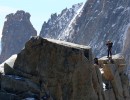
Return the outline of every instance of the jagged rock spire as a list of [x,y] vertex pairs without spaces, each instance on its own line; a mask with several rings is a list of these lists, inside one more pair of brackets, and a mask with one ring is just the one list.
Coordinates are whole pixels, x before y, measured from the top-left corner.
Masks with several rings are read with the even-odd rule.
[[1,44],[2,42],[2,49],[0,57],[0,63],[1,63],[11,56],[11,55],[16,54],[19,52],[20,52],[20,50],[24,48],[25,43],[28,41],[31,36],[33,36],[37,35],[37,33],[33,26],[32,25],[30,21],[30,16],[32,16],[28,13],[23,11],[18,11],[14,14],[12,13],[6,16],[6,20],[7,19],[4,24],[2,35]]

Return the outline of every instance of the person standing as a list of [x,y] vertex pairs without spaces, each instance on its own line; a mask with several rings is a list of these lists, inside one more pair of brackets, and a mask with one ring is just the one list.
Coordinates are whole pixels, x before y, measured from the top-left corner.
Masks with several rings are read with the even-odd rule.
[[112,46],[113,44],[109,39],[106,44],[108,48],[108,53],[107,58],[110,58],[108,57],[112,58]]

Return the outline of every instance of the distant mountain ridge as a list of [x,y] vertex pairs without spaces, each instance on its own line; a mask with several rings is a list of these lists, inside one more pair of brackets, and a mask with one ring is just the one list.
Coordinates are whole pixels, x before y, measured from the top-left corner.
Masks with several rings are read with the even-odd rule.
[[[106,50],[105,43],[108,39],[113,41],[114,45],[113,49],[113,53],[118,53],[122,52],[123,45],[125,33],[127,29],[127,27],[129,23],[129,13],[130,1],[128,0],[125,2],[121,0],[88,0],[85,5],[82,12],[80,17],[76,19],[75,18],[75,23],[73,23],[70,27],[72,28],[67,31],[70,35],[71,36],[67,38],[67,41],[69,41],[77,43],[86,45],[90,45],[93,49],[95,53],[95,55],[99,56],[103,56],[106,54]],[[101,51],[102,51],[102,53],[98,53]]]
[[73,19],[77,12],[81,7],[83,4],[84,3],[80,3],[73,5],[72,8],[67,9],[66,7],[64,10],[63,9],[61,13],[57,15],[56,13],[51,15],[51,17],[46,23],[45,21],[40,32],[40,36],[47,38],[50,38],[57,39],[59,35],[60,35],[65,31],[69,24]]
[[[124,0],[87,0],[80,13],[75,18],[69,25],[62,33],[57,35],[57,38],[55,36],[54,38],[76,43],[85,45],[89,45],[91,46],[96,57],[99,57],[107,55],[107,49],[105,44],[107,40],[111,40],[113,43],[113,54],[122,53],[124,54],[127,60],[127,62],[130,62],[130,56],[128,56],[130,50],[128,44],[130,44],[129,39],[128,40],[129,36],[128,34],[130,34],[129,28],[130,18],[130,1],[128,0],[122,1]],[[54,29],[52,34],[51,32],[52,37],[49,38],[53,38],[53,33],[57,32]],[[48,30],[51,30],[52,27],[48,27]],[[42,30],[45,30],[43,27]]]
[[72,8],[68,9],[67,8],[62,11],[61,14],[57,15],[56,13],[51,15],[51,17],[48,21],[44,23],[40,32],[40,36],[47,38],[59,39],[62,40],[76,43],[85,45],[89,45],[91,46],[96,57],[98,57],[105,56],[107,53],[107,49],[105,45],[106,40],[112,40],[113,44],[113,54],[121,53],[125,54],[126,59],[127,57],[127,62],[129,62],[130,61],[129,52],[129,46],[128,44],[130,43],[128,38],[129,36],[129,26],[130,20],[129,22],[130,10],[130,1],[128,0],[124,1],[120,0],[87,0],[86,4],[80,3],[72,6]]

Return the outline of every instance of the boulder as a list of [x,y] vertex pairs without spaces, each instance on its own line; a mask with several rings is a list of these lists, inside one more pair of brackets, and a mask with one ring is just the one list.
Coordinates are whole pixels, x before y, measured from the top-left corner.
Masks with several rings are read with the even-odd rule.
[[1,89],[6,91],[10,93],[13,93],[17,94],[22,93],[28,91],[32,91],[34,93],[38,94],[40,90],[39,86],[38,85],[34,83],[29,80],[22,77],[10,75],[2,75],[1,82]]
[[91,100],[89,99],[97,100],[97,96],[92,85],[92,63],[93,65],[92,56],[92,52],[90,47],[61,41],[50,39],[43,39],[40,37],[32,37],[25,45],[25,49],[22,50],[18,55],[16,60],[14,64],[14,69],[24,72],[37,77],[39,79],[40,79],[43,86],[43,87],[47,86],[45,90],[50,92],[49,93],[53,98],[57,100],[61,98],[65,100],[72,100],[70,99],[77,100]]

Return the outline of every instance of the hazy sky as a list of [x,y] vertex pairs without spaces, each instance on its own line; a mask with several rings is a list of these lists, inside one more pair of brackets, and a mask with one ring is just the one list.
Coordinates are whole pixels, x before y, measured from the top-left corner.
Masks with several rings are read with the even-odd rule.
[[41,29],[43,22],[48,20],[49,19],[51,14],[53,13],[57,13],[59,14],[63,9],[67,7],[68,8],[69,8],[74,4],[80,3],[82,2],[86,2],[86,0],[0,0],[0,33],[2,32],[3,26],[5,20],[5,16],[10,13],[14,13],[18,10],[24,10],[25,12],[29,12],[31,15],[31,21],[34,27],[38,32],[38,34]]

